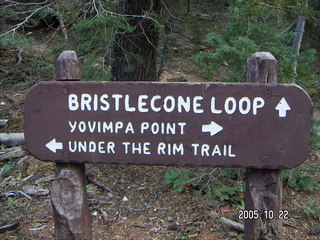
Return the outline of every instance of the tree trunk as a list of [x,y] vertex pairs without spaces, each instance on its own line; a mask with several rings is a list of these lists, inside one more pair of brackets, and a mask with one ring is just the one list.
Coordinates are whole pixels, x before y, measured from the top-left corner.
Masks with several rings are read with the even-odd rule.
[[[295,34],[293,42],[293,48],[296,54],[299,55],[300,50],[301,46],[302,39],[304,31],[306,20],[304,16],[300,15],[298,19],[297,26],[296,24]],[[297,76],[297,61],[295,61],[294,64],[294,71]]]
[[159,13],[160,5],[160,0],[125,0],[123,14],[128,15],[135,15],[137,16],[128,17],[127,20],[132,30],[131,32],[119,28],[115,39],[113,58],[114,58],[114,62],[112,66],[112,73],[116,81],[157,81],[156,66],[157,48],[158,44],[159,34],[155,25],[155,21],[143,16],[151,12]]

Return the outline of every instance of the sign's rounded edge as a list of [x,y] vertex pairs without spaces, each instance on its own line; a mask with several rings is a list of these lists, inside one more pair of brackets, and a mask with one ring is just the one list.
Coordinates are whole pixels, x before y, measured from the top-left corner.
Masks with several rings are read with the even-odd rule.
[[[32,107],[30,103],[29,105],[29,102],[32,97],[33,93],[37,91],[38,88],[41,88],[41,86],[55,81],[40,81],[29,88],[25,95],[24,106],[23,105],[24,111],[23,110],[24,120],[23,130],[24,129],[25,142],[27,150],[31,155],[40,160],[47,161],[49,160],[45,159],[42,159],[40,155],[39,157],[36,152],[34,152],[30,144],[31,140],[30,140],[28,124],[28,116],[30,113],[28,109],[28,108]],[[32,131],[31,128],[30,131]]]

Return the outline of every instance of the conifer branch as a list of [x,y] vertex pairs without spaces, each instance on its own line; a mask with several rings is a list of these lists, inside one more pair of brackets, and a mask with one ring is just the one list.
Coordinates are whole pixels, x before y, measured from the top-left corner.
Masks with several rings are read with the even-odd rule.
[[[31,11],[19,12],[20,14],[25,13],[27,13],[32,12],[27,16],[25,17],[23,21],[20,22],[15,25],[9,30],[1,34],[0,33],[0,37],[10,34],[12,34],[14,35],[17,30],[23,26],[27,24],[27,23],[33,16],[34,15],[41,10],[50,6],[57,1],[53,1],[48,4],[44,6],[42,6]],[[5,1],[5,2],[9,2],[15,4],[21,4],[18,2],[6,0]],[[25,3],[20,3],[23,5]],[[30,3],[29,3],[27,4],[32,4]],[[45,2],[47,2],[46,0]]]

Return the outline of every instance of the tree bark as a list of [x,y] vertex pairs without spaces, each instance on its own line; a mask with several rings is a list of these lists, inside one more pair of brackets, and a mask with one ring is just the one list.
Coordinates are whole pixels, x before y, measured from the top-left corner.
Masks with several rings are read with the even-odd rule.
[[111,71],[115,81],[157,81],[157,73],[156,66],[157,50],[159,37],[159,33],[156,28],[154,20],[145,17],[149,13],[157,13],[160,9],[160,0],[125,0],[123,8],[123,14],[128,15],[136,15],[127,18],[128,23],[132,29],[131,33],[122,29],[118,29],[115,40],[113,56],[114,60]]
[[[299,14],[298,20],[295,31],[295,35],[294,37],[293,44],[292,46],[296,54],[299,55],[302,40],[305,26],[306,20],[304,16],[300,15]],[[297,59],[294,63],[293,68],[294,66],[294,72],[297,76]]]

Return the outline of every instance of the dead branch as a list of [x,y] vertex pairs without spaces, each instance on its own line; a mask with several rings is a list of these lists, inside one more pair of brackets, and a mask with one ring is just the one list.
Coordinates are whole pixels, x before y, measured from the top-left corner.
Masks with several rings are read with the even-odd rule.
[[24,150],[20,147],[12,147],[12,148],[1,150],[0,151],[0,161],[3,161],[18,158],[24,156],[25,154]]
[[16,6],[17,5],[22,5],[26,6],[31,5],[41,5],[46,3],[50,0],[47,0],[43,2],[30,2],[32,3],[25,2],[27,3],[23,2],[18,2],[10,0],[3,0],[3,2],[12,4]]
[[12,230],[16,229],[19,225],[19,223],[17,222],[13,222],[13,223],[5,225],[0,227],[0,233],[7,232],[5,231]]
[[87,174],[86,178],[87,176],[87,181],[103,189],[104,190],[113,194],[112,190],[109,188],[104,184],[96,180],[94,180],[91,176],[90,178]]
[[22,56],[23,50],[19,48],[12,50],[14,51],[16,55],[15,59],[16,57],[16,62],[18,65],[21,64],[22,60]]
[[229,227],[235,230],[242,232],[244,232],[244,225],[239,223],[223,217],[221,218],[221,222],[228,226]]
[[[304,30],[305,32],[305,27],[306,19],[304,16],[300,15],[299,15],[297,24],[296,25],[295,34],[292,46],[296,54],[299,55],[301,44],[303,36]],[[294,69],[294,72],[296,76],[298,75],[297,72],[297,60],[295,60],[293,65]]]
[[[176,19],[180,21],[184,22],[182,19],[173,15],[163,0],[161,0],[162,5],[163,5],[171,18]],[[189,11],[189,7],[188,5],[188,10],[187,15]]]
[[32,200],[32,196],[31,198],[29,195],[22,191],[9,191],[11,192],[4,193],[0,195],[2,197],[7,197],[5,198],[9,197],[13,197],[17,195],[15,194],[19,194],[21,195],[29,200]]
[[62,34],[64,39],[67,40],[68,40],[68,33],[64,22],[61,17],[60,19],[59,17],[59,22]]
[[[100,16],[100,9],[106,16],[110,15],[111,16],[121,17],[125,18],[128,17],[145,19],[153,21],[155,24],[160,25],[160,24],[156,19],[149,16],[150,11],[149,13],[148,11],[141,15],[127,14],[123,14],[110,11],[104,8],[102,2],[98,0],[93,0],[92,3],[93,4],[98,17]],[[96,5],[99,4],[99,5],[97,8]]]

